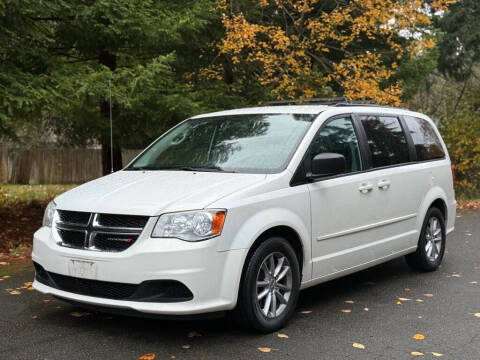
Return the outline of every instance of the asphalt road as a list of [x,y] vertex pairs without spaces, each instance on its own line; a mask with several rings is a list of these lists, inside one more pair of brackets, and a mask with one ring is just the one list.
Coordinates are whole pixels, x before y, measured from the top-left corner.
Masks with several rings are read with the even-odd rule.
[[[276,334],[260,335],[237,329],[224,319],[196,321],[172,321],[132,318],[90,312],[86,316],[84,310],[36,292],[20,288],[18,296],[5,289],[17,289],[33,278],[33,271],[29,269],[13,273],[11,277],[0,282],[0,359],[136,359],[143,354],[156,353],[156,359],[225,359],[229,358],[242,359],[384,359],[437,358],[432,353],[443,354],[442,359],[480,359],[480,317],[474,315],[480,312],[480,211],[459,213],[455,232],[448,239],[446,256],[440,269],[433,273],[417,273],[410,270],[401,258],[359,273],[305,290],[301,294],[297,314],[282,332],[289,338],[281,338]],[[258,348],[271,348],[270,353],[261,353]],[[424,340],[413,339],[414,334],[424,335]],[[353,343],[364,344],[364,349],[354,348]],[[187,337],[192,331],[201,336]],[[424,353],[415,357],[411,352]]]

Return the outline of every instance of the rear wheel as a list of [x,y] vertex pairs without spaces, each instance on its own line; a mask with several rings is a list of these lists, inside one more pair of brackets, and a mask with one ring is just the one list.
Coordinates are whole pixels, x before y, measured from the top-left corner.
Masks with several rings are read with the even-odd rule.
[[432,207],[427,212],[422,228],[416,252],[406,256],[407,263],[414,269],[422,271],[433,271],[438,268],[442,261],[445,249],[446,240],[445,221],[442,213],[437,207]]
[[300,273],[298,259],[291,245],[285,239],[278,237],[272,237],[263,242],[255,251],[248,261],[241,283],[237,306],[234,312],[235,319],[243,325],[261,332],[272,332],[282,328],[294,313],[298,298],[300,282]]

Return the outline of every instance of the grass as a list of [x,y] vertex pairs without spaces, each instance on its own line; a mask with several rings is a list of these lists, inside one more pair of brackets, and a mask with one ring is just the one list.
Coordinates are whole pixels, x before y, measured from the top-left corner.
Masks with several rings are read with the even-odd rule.
[[71,184],[65,185],[22,185],[0,184],[0,204],[10,203],[25,202],[30,200],[45,201],[49,200],[62,193],[76,186]]

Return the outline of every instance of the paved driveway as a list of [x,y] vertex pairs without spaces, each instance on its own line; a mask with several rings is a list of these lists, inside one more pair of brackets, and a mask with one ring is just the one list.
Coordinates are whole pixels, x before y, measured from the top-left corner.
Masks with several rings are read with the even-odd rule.
[[[443,359],[480,359],[480,258],[480,211],[459,213],[456,231],[449,236],[444,264],[437,272],[425,274],[412,272],[401,258],[365,271],[306,290],[301,293],[298,313],[281,333],[289,336],[281,338],[277,334],[259,335],[237,329],[224,319],[182,322],[132,318],[95,313],[85,314],[84,310],[21,287],[34,276],[31,269],[13,273],[11,277],[0,282],[0,359],[136,359],[145,353],[156,353],[156,359],[234,359],[400,359],[419,358],[430,359],[443,354]],[[424,335],[424,340],[413,339],[415,334]],[[353,347],[354,342],[363,345],[364,349]],[[266,348],[271,352],[263,353],[257,348]],[[412,351],[424,354],[413,356]],[[13,296],[12,291],[21,293]]]

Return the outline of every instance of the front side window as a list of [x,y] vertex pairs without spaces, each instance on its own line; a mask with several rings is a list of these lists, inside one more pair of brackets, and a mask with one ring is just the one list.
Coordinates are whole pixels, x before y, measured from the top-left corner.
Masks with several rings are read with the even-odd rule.
[[441,143],[437,135],[431,125],[426,120],[409,116],[405,116],[405,121],[412,137],[418,161],[430,160],[435,159],[444,158],[445,154]]
[[365,131],[371,156],[371,163],[374,168],[399,164],[409,162],[409,152],[408,145],[406,138],[399,121],[397,117],[381,116],[361,116],[361,121]]
[[127,170],[164,170],[173,169],[207,171],[259,173],[272,173],[279,172],[286,167],[301,140],[312,123],[316,115],[306,114],[253,114],[249,115],[237,115],[210,117],[187,120],[164,135],[127,168]]
[[323,153],[337,153],[343,155],[346,161],[346,167],[345,172],[348,173],[354,172],[362,170],[362,165],[360,152],[357,137],[350,117],[343,117],[335,119],[329,121],[316,136],[312,144],[311,151],[311,156],[312,160],[316,155]]

